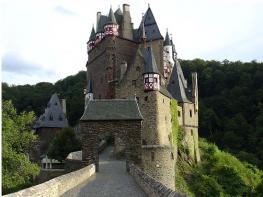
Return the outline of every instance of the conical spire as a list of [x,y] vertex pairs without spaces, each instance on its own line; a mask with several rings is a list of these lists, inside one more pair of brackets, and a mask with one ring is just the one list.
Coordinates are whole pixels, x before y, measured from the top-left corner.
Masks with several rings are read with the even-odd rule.
[[91,40],[95,39],[96,35],[94,27],[94,25],[93,25],[92,29],[89,40]]
[[167,29],[164,43],[164,46],[171,46],[172,45],[168,32],[168,31]]
[[107,20],[107,24],[117,24],[115,16],[111,7],[110,9]]
[[149,73],[154,73],[159,74],[159,72],[157,66],[156,61],[154,57],[153,50],[152,52],[152,48],[151,46],[145,49],[144,57],[145,61],[144,68],[144,73],[142,74]]

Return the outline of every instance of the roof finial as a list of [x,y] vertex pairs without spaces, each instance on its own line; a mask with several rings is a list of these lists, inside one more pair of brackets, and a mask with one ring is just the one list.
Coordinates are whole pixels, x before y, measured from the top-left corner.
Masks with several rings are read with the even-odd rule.
[[150,3],[148,3],[148,8],[150,8]]

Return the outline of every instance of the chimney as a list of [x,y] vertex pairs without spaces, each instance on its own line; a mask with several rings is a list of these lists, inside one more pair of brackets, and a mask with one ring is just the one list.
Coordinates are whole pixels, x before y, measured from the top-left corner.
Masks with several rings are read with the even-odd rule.
[[101,16],[101,12],[97,12],[97,21],[96,28],[98,32],[98,27],[100,18]]
[[66,115],[66,99],[61,99],[62,110],[65,115]]
[[127,4],[123,4],[123,13],[122,30],[122,37],[127,39],[132,40],[133,38],[133,30],[131,21],[130,10],[130,6]]

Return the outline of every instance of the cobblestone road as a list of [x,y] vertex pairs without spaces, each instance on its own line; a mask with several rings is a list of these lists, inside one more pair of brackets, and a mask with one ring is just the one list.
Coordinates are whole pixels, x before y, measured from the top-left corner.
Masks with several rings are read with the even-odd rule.
[[125,161],[117,160],[111,158],[113,148],[109,147],[100,155],[99,172],[92,176],[85,182],[72,190],[69,191],[62,196],[65,197],[104,197],[102,196],[109,197],[143,197],[147,196],[142,190],[136,183],[133,178],[130,174],[126,172],[126,165]]

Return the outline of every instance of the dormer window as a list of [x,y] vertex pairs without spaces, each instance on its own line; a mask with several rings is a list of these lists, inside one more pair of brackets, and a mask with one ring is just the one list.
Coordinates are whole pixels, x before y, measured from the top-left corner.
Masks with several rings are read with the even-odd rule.
[[62,115],[60,113],[59,117],[59,121],[62,121],[63,119]]

